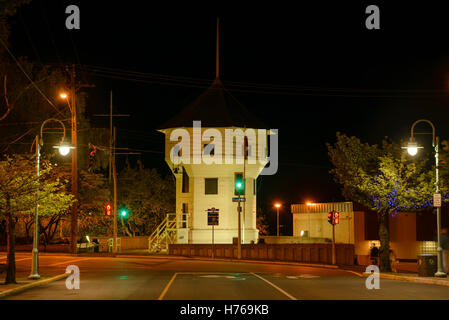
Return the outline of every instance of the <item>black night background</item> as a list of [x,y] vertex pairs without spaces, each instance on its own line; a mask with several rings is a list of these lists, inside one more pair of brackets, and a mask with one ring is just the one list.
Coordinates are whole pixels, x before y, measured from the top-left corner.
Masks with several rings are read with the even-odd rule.
[[[449,137],[446,114],[449,104],[449,54],[447,10],[435,4],[423,6],[414,2],[381,5],[381,30],[366,30],[365,25],[367,3],[357,1],[349,2],[304,4],[300,1],[293,5],[271,3],[264,5],[257,3],[242,8],[240,4],[229,5],[219,11],[207,10],[200,4],[157,6],[153,2],[133,1],[121,2],[99,1],[51,1],[35,0],[21,8],[12,20],[11,46],[16,56],[27,56],[44,64],[66,65],[74,63],[81,66],[77,76],[84,81],[95,84],[95,89],[86,89],[89,116],[93,127],[108,127],[108,120],[92,116],[108,112],[110,89],[114,94],[114,112],[131,114],[130,118],[116,118],[118,146],[140,151],[142,155],[130,155],[128,159],[133,167],[140,158],[146,167],[154,167],[164,174],[171,173],[163,160],[164,140],[156,128],[181,110],[204,91],[215,78],[215,56],[216,18],[220,17],[220,76],[227,89],[258,118],[271,128],[279,129],[279,169],[277,175],[260,177],[258,181],[258,205],[267,216],[274,219],[273,203],[278,200],[284,203],[281,234],[291,234],[288,210],[290,203],[343,201],[339,189],[328,172],[331,168],[327,153],[326,142],[333,143],[337,131],[356,136],[370,143],[380,143],[384,135],[399,143],[406,141],[412,121],[422,118],[430,119],[435,125],[442,140]],[[68,30],[64,27],[65,7],[70,4],[78,5],[81,12],[81,30]],[[119,166],[123,166],[126,158],[118,157]],[[429,147],[431,141],[423,139],[423,145]]]

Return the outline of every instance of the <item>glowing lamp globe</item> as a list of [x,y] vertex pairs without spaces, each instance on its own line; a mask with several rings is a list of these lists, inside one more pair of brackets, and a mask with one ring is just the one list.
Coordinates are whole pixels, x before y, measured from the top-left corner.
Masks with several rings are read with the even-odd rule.
[[57,149],[59,149],[59,153],[64,156],[66,156],[70,151],[70,147],[68,146],[61,146]]
[[407,152],[412,156],[415,156],[417,153],[419,148],[420,148],[416,142],[414,141],[410,141],[407,145],[406,150],[407,148]]

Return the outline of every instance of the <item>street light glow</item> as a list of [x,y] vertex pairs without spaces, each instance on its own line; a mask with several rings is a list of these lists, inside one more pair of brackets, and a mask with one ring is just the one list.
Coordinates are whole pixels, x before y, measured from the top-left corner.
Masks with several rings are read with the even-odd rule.
[[59,153],[64,156],[66,156],[70,151],[70,147],[68,146],[62,146],[57,149],[59,149]]
[[280,208],[281,206],[281,204],[277,203],[275,205],[276,208]]
[[418,150],[418,148],[416,147],[408,147],[407,149],[408,153],[412,156],[415,156],[417,154]]
[[418,145],[416,141],[410,140],[405,148],[409,154],[409,155],[414,156],[417,154],[419,148],[423,148],[419,146]]
[[63,99],[66,99],[68,97],[67,93],[63,92],[64,93],[60,93],[60,97]]

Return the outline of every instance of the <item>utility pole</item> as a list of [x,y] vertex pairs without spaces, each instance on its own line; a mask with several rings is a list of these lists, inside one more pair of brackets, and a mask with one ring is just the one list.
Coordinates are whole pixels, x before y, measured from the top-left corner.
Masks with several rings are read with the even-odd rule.
[[[111,179],[112,163],[112,156],[113,136],[112,127],[113,119],[112,121],[113,113],[112,94],[112,89],[110,92],[110,122],[109,120],[110,126],[110,141],[109,145],[110,149],[109,156],[109,174],[108,176],[109,180],[109,184],[111,183]],[[114,128],[114,132],[115,134],[115,130]],[[114,140],[115,142],[115,138],[114,136]]]
[[77,155],[78,151],[77,140],[77,116],[76,93],[77,89],[84,87],[93,87],[96,85],[86,84],[76,84],[75,80],[76,76],[75,65],[72,65],[70,71],[68,66],[65,68],[70,75],[70,99],[69,106],[71,113],[71,135],[72,145],[74,148],[72,151],[72,193],[76,201],[72,204],[71,211],[71,253],[77,253],[78,220],[78,159]]
[[71,210],[71,251],[74,255],[77,251],[77,244],[78,222],[78,171],[77,150],[78,152],[77,143],[77,113],[76,98],[75,75],[75,67],[76,66],[72,65],[72,71],[70,75],[71,90],[70,94],[71,102],[71,120],[72,124],[71,129],[71,136],[72,144],[74,148],[72,151],[72,193],[74,197],[75,201],[72,205]]
[[128,117],[131,115],[129,114],[113,114],[113,93],[111,89],[110,94],[110,110],[109,114],[94,114],[94,116],[105,117],[109,117],[110,138],[109,145],[110,150],[109,157],[109,183],[111,183],[112,171],[113,163],[112,165],[112,161],[113,155],[112,157],[113,143],[114,138],[113,135],[113,117]]
[[114,236],[113,253],[117,253],[117,185],[116,166],[115,157],[116,135],[116,129],[114,126],[113,131],[113,144],[114,148],[110,150],[112,155],[113,152],[112,160],[113,188],[114,201],[113,202],[113,230]]

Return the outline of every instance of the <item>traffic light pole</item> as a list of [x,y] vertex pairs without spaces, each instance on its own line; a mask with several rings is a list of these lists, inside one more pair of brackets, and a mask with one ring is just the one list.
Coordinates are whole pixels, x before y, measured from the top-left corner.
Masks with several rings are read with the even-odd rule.
[[336,224],[332,223],[332,264],[334,265],[336,264],[336,260],[335,243],[335,225]]
[[214,225],[212,225],[212,258],[213,260],[215,256],[214,239]]
[[237,257],[239,259],[241,259],[242,250],[241,243],[241,201],[241,197],[239,194],[238,203],[238,234]]

